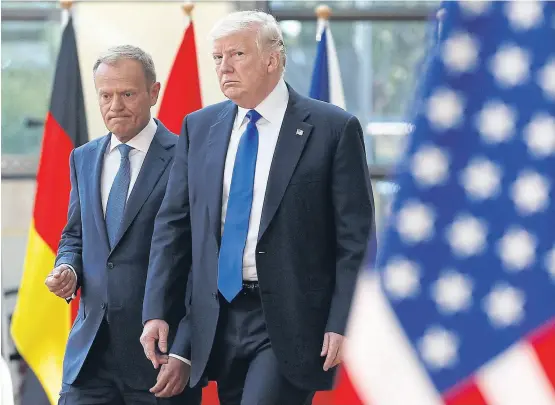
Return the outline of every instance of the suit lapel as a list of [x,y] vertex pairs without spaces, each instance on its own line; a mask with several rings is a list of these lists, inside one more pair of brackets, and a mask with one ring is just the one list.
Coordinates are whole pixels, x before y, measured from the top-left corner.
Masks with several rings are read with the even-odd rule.
[[224,108],[219,115],[218,120],[210,129],[208,136],[205,169],[206,175],[202,177],[206,180],[206,195],[208,206],[210,229],[214,235],[219,246],[221,234],[221,216],[222,194],[224,170],[228,146],[237,109],[235,104],[230,102]]
[[108,250],[109,248],[109,242],[107,237],[107,233],[104,215],[102,206],[101,183],[101,178],[105,151],[110,142],[111,137],[109,134],[105,139],[98,142],[94,157],[92,171],[93,175],[92,182],[93,180],[92,191],[92,206],[94,219],[98,229],[98,232],[102,241]]
[[135,183],[127,201],[123,219],[114,243],[112,250],[116,248],[121,239],[157,184],[159,179],[171,158],[171,152],[166,147],[173,144],[166,144],[163,140],[165,136],[176,136],[169,134],[160,122],[158,122],[158,128],[146,155]]
[[274,155],[270,171],[263,207],[258,237],[258,241],[266,230],[275,214],[280,203],[305,146],[312,131],[313,126],[305,121],[309,114],[308,110],[303,109],[299,102],[300,96],[289,88],[290,94],[289,104],[285,113]]

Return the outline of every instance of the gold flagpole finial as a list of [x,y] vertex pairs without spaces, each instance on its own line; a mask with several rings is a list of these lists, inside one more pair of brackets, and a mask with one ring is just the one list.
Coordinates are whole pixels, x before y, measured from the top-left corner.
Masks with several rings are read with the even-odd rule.
[[319,20],[320,19],[329,20],[330,16],[331,16],[332,12],[331,8],[327,5],[318,5],[320,6],[316,7],[315,12]]
[[194,8],[194,4],[192,2],[188,1],[181,6],[185,14],[189,17],[191,17],[192,12]]
[[71,8],[73,4],[73,0],[60,0],[60,4],[63,9],[69,11]]

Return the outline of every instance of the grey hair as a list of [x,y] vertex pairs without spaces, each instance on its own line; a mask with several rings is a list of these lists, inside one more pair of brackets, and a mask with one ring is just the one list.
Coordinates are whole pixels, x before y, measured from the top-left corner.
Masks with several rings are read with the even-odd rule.
[[256,42],[259,51],[267,50],[278,52],[280,56],[280,66],[282,74],[285,70],[286,56],[286,51],[281,30],[275,18],[271,15],[261,11],[252,10],[250,11],[240,11],[229,14],[218,22],[209,33],[209,39],[213,41],[231,35],[240,31],[251,29],[256,29],[257,33]]
[[148,83],[156,83],[156,73],[154,63],[150,55],[138,47],[130,45],[121,45],[119,46],[111,47],[98,58],[95,63],[93,69],[93,74],[95,74],[99,66],[103,63],[111,65],[122,59],[128,59],[135,60],[141,63]]

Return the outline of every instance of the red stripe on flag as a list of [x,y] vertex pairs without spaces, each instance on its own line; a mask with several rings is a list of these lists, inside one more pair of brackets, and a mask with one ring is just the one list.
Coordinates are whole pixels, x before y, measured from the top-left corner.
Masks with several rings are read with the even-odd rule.
[[[34,214],[35,229],[55,255],[62,232],[67,220],[68,205],[71,186],[70,179],[69,156],[74,147],[70,138],[52,115],[48,113],[46,119],[42,149],[37,176],[37,187],[35,199]],[[71,302],[70,306],[72,323],[77,315],[79,303],[79,292],[77,298]]]
[[34,210],[34,219],[36,231],[52,250],[55,255],[64,226],[67,221],[67,213],[69,202],[70,186],[69,157],[74,145],[70,138],[49,112],[46,119],[42,149],[37,176],[37,186]]
[[208,385],[203,389],[202,396],[202,405],[219,405],[219,402],[216,383],[214,381],[210,381]]
[[342,366],[340,366],[338,371],[338,375],[336,384],[336,388],[332,392],[332,397],[333,401],[327,404],[340,405],[371,405],[369,404],[364,404],[356,392],[349,376],[349,374],[346,368]]
[[485,399],[476,384],[474,379],[470,379],[448,391],[443,397],[446,405],[488,405]]
[[531,336],[530,342],[538,357],[538,360],[544,370],[544,372],[552,387],[555,387],[555,322],[551,321],[537,332],[537,333]]
[[159,120],[172,132],[179,134],[181,130],[182,121],[187,114],[202,108],[196,48],[193,22],[191,21],[185,31],[182,42],[176,56],[166,84],[158,115]]

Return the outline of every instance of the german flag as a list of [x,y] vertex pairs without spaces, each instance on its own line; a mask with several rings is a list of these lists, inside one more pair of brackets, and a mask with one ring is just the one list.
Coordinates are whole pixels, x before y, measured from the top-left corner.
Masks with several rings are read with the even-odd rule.
[[87,129],[83,95],[74,27],[70,16],[62,34],[61,47],[58,56],[49,110],[46,119],[42,148],[37,176],[37,186],[23,274],[15,310],[12,319],[11,332],[18,351],[36,374],[52,404],[56,404],[61,386],[63,356],[68,335],[77,310],[78,300],[74,300],[71,305],[49,292],[44,282],[54,265],[57,248],[67,217],[70,189],[69,157],[72,149],[88,141]]

